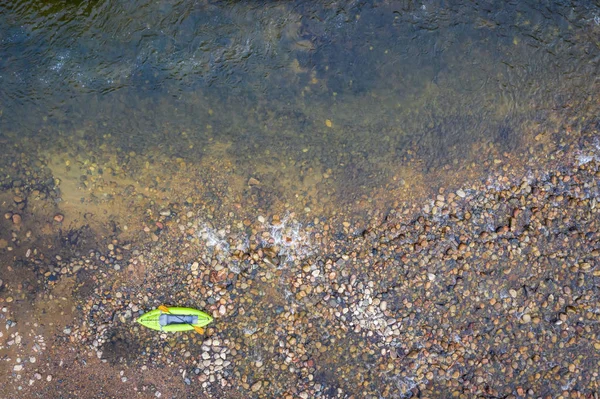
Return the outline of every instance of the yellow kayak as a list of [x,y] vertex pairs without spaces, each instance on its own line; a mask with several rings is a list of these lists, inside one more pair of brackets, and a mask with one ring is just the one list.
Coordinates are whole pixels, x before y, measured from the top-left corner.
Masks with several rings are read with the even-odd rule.
[[185,331],[192,330],[206,326],[214,320],[209,314],[196,309],[180,307],[168,307],[168,313],[164,312],[160,309],[156,309],[146,313],[138,318],[136,321],[145,327],[159,331],[172,332]]

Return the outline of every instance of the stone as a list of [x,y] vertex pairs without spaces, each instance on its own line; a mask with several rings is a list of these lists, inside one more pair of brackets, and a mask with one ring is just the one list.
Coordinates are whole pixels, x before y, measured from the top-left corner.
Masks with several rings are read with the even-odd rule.
[[252,385],[251,388],[252,392],[256,392],[260,390],[262,387],[262,381],[258,381]]
[[260,185],[260,181],[258,179],[251,177],[248,181],[248,185],[251,186],[253,186]]
[[17,225],[21,224],[22,220],[22,217],[18,214],[13,214],[12,216],[12,220],[13,224]]
[[54,221],[58,223],[62,223],[64,219],[64,215],[57,213],[53,218]]

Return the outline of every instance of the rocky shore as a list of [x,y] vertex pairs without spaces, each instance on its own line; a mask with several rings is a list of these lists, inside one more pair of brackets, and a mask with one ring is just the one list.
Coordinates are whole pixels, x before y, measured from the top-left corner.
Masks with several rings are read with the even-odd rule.
[[[591,398],[599,392],[600,314],[600,220],[599,216],[600,146],[595,129],[574,144],[554,151],[542,162],[533,158],[521,168],[500,167],[483,181],[450,190],[442,187],[427,202],[406,202],[385,213],[374,213],[370,224],[355,222],[340,212],[329,217],[310,217],[290,211],[273,214],[249,211],[241,216],[228,209],[224,218],[195,200],[163,203],[150,199],[151,191],[116,183],[111,187],[129,191],[134,200],[96,197],[95,204],[118,204],[133,211],[117,224],[110,218],[84,223],[56,200],[67,196],[36,182],[57,179],[56,174],[42,165],[31,180],[3,182],[2,205],[0,308],[1,397],[86,397],[341,398],[474,398]],[[216,320],[204,333],[157,333],[137,325],[134,318],[162,304],[187,306],[207,310]],[[93,193],[102,178],[90,173],[77,189]],[[247,190],[261,183],[255,179]]]

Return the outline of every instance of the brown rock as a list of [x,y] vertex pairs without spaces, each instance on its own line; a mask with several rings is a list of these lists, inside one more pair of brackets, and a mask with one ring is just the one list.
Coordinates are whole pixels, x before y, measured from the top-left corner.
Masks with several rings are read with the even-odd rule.
[[262,387],[262,381],[257,381],[259,382],[254,383],[251,388],[252,391],[255,392],[259,391]]
[[22,219],[20,215],[18,214],[13,214],[12,217],[12,222],[16,225],[20,224],[22,221]]
[[58,223],[62,223],[64,219],[64,215],[63,215],[59,213],[55,215],[53,219],[54,219],[54,221]]
[[260,181],[255,178],[251,177],[248,182],[248,185],[252,186],[259,185],[260,185]]

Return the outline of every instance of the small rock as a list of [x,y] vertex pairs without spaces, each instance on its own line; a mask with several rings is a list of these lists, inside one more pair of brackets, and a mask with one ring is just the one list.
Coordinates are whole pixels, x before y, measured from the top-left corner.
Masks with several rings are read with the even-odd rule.
[[4,239],[0,239],[0,249],[5,249],[8,245],[8,244],[7,240]]
[[13,199],[14,202],[18,204],[24,201],[24,198],[19,196],[14,196]]
[[168,209],[164,209],[160,211],[160,215],[163,216],[167,217],[171,215],[171,211]]
[[248,182],[249,187],[250,186],[253,186],[260,185],[260,181],[258,179],[251,177]]
[[221,305],[219,308],[219,312],[221,315],[225,315],[226,311],[226,309],[225,305]]
[[191,270],[193,271],[197,271],[199,267],[199,263],[198,262],[194,262],[191,266]]
[[64,215],[63,215],[59,213],[57,213],[53,218],[55,222],[60,223],[62,223],[64,219]]
[[524,314],[522,317],[523,324],[524,323],[529,323],[531,320],[531,316],[528,314]]
[[20,215],[18,214],[13,214],[12,216],[12,220],[13,224],[17,225],[21,223],[22,221],[22,219]]
[[257,381],[259,382],[254,383],[251,388],[252,392],[256,392],[259,391],[262,387],[262,381]]
[[466,194],[462,189],[460,189],[456,191],[456,195],[460,197],[461,198],[465,198]]
[[8,297],[4,300],[8,303],[14,302],[12,301],[14,300],[13,297],[10,296]]
[[23,368],[23,366],[19,364],[17,365],[15,365],[13,369],[14,371],[18,372],[22,370]]

